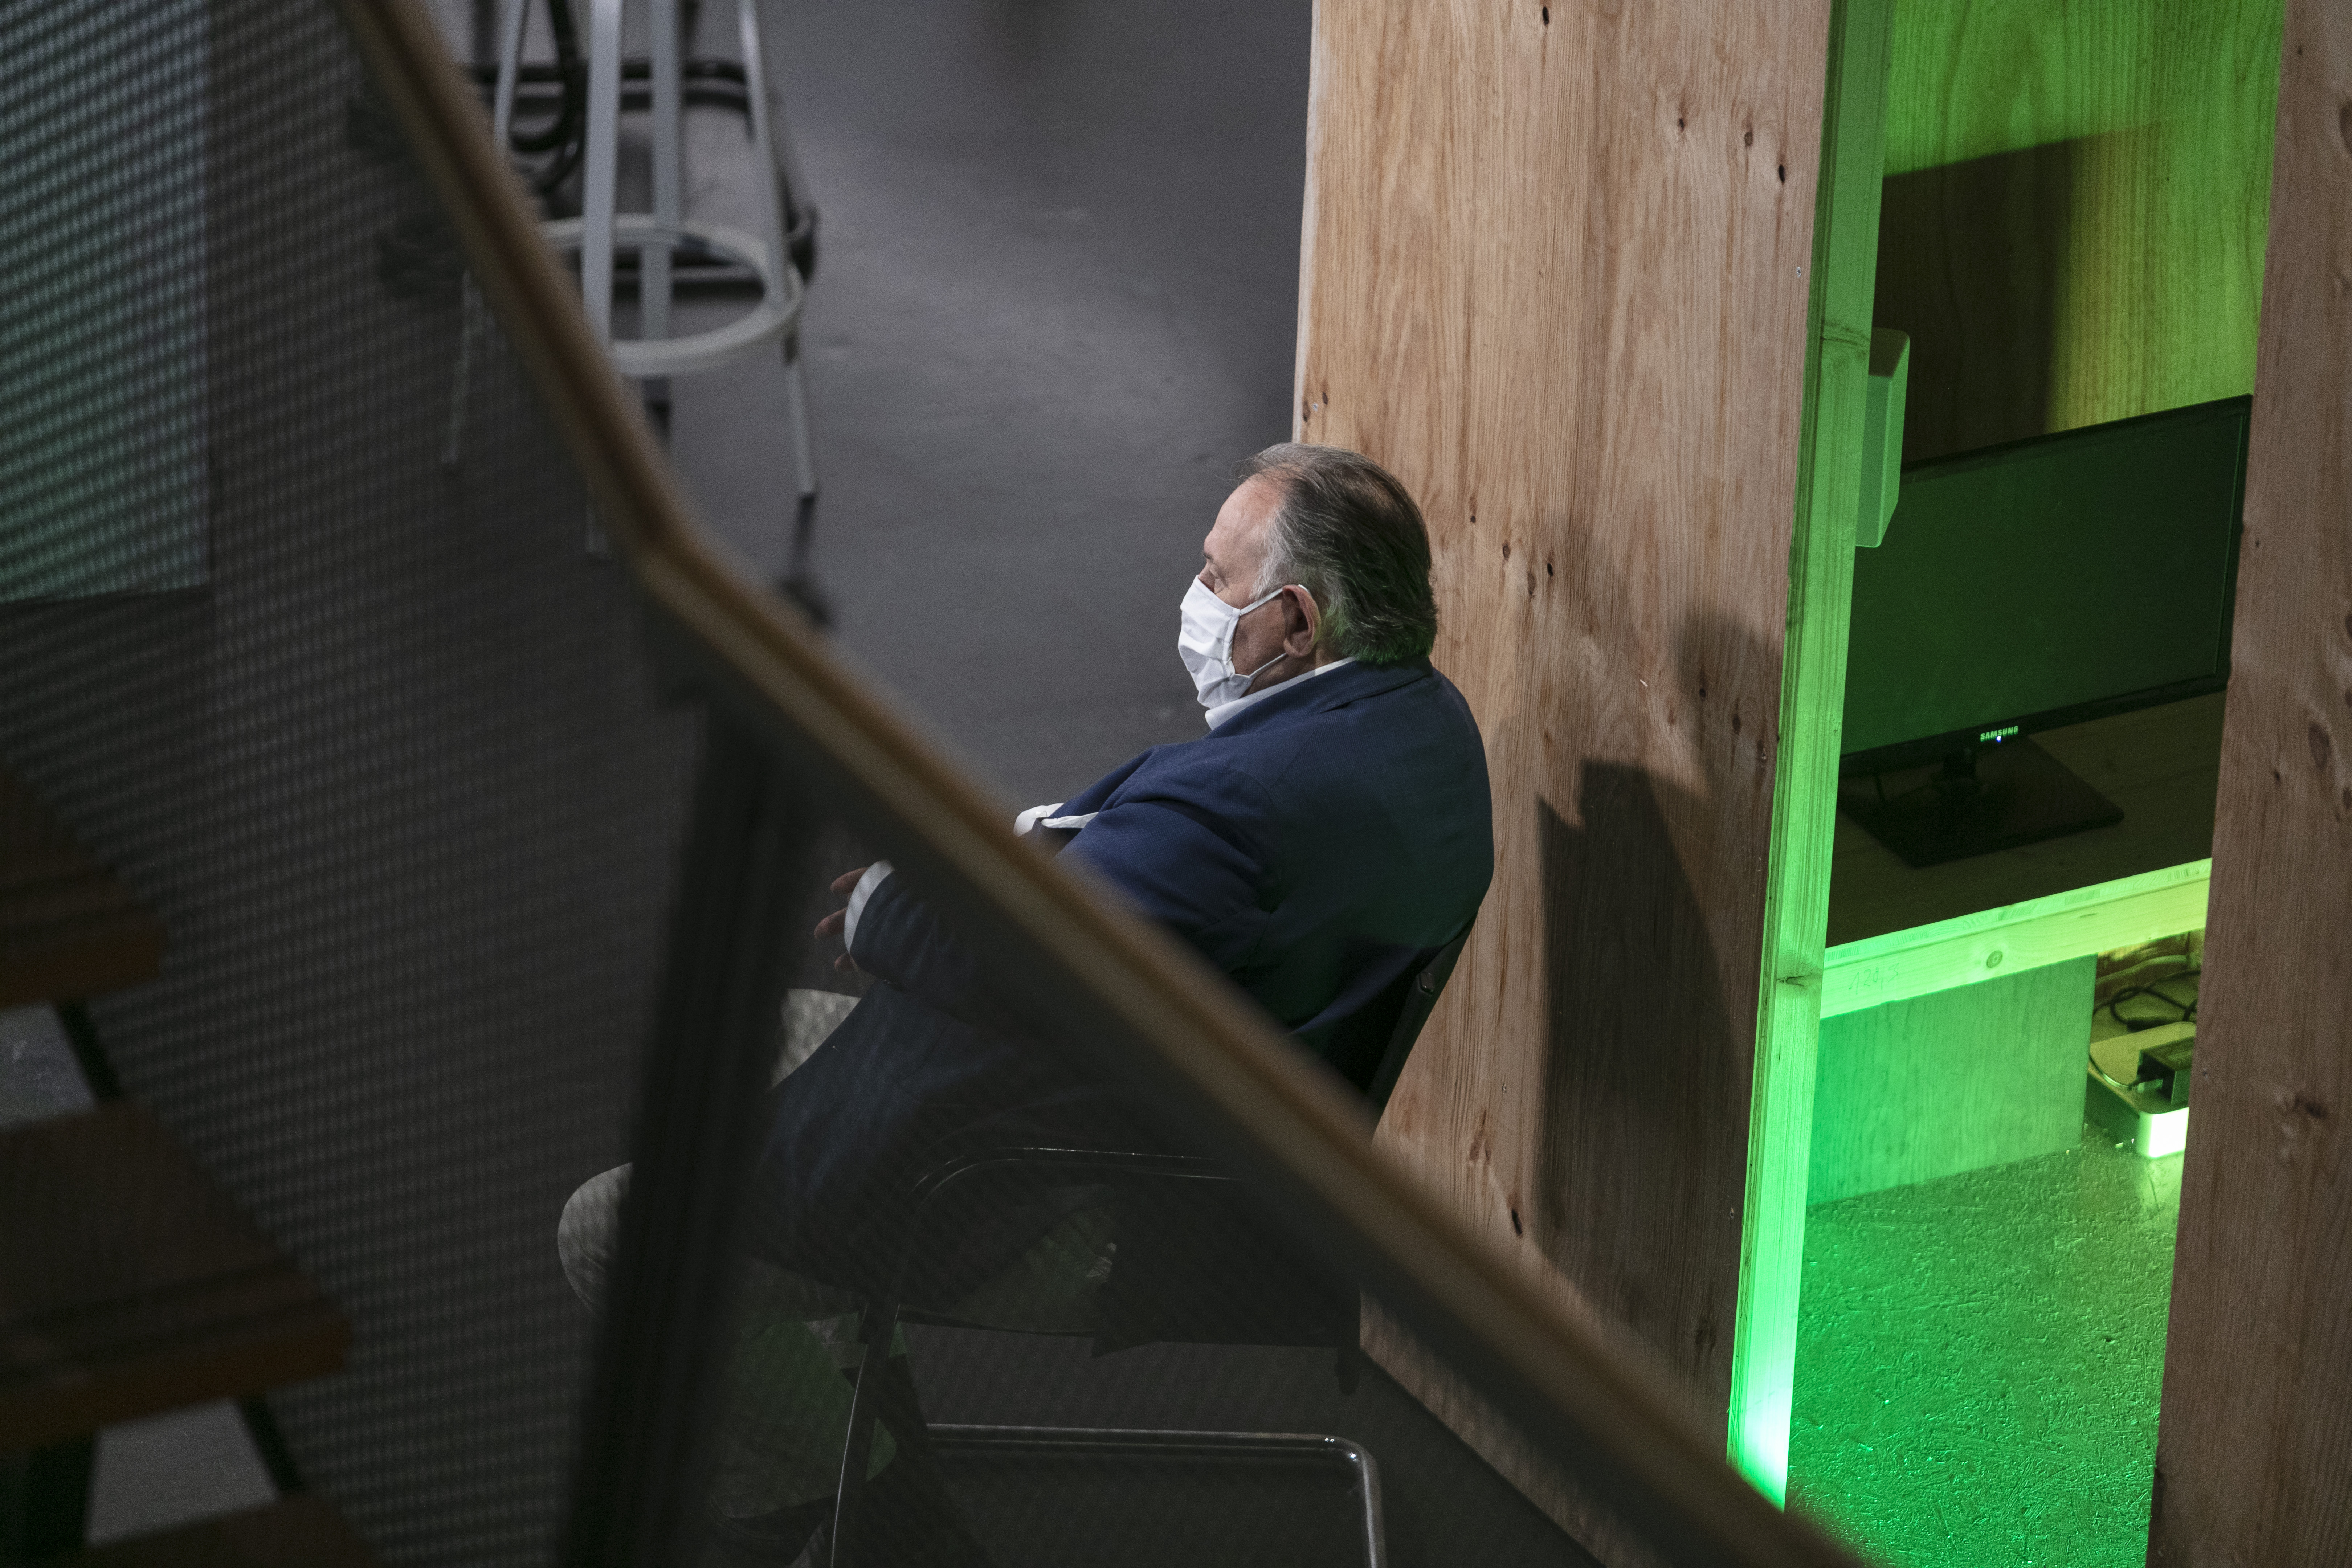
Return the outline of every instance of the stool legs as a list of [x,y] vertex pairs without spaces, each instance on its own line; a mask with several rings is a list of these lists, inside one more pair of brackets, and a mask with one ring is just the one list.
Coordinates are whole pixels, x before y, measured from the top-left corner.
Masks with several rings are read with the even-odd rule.
[[[615,237],[618,195],[618,132],[625,0],[591,0],[587,120],[583,159],[582,279],[583,305],[596,342],[609,349],[613,342],[612,300],[615,268]],[[591,554],[604,555],[609,548],[591,506],[584,526],[584,546]]]
[[613,340],[611,321],[618,191],[618,140],[624,0],[592,0],[588,71],[588,110],[583,187],[583,233],[581,261],[583,305],[596,340],[608,348]]
[[[829,620],[828,609],[809,572],[807,559],[812,544],[819,486],[811,437],[800,328],[796,324],[782,342],[789,428],[797,489],[787,566],[779,584],[821,626]],[[738,17],[751,136],[761,165],[762,213],[772,265],[780,270],[793,266],[779,180],[797,175],[772,111],[762,40],[752,0],[738,0]]]
[[[469,268],[462,277],[460,333],[442,463],[444,470],[455,470],[461,462],[475,358],[487,333],[487,310]],[[498,71],[494,80],[493,114],[493,142],[503,157],[510,147],[515,98],[520,78],[521,55],[531,0],[503,0],[499,33]]]
[[[613,294],[617,274],[619,127],[625,68],[622,54],[626,0],[589,0],[587,102],[579,238],[583,304],[593,335],[609,350],[614,346]],[[757,195],[768,272],[768,306],[776,309],[782,269],[793,267],[783,184],[799,177],[771,99],[762,37],[754,0],[737,0],[748,133],[758,164]],[[649,91],[653,227],[658,235],[677,235],[684,223],[684,36],[681,0],[649,0],[650,58],[646,68]],[[807,569],[820,486],[810,429],[809,399],[797,321],[782,335],[787,423],[795,489],[782,587],[822,626],[827,608]],[[462,459],[471,382],[488,326],[486,309],[469,276],[464,282],[460,331],[442,464],[453,471]],[[638,258],[639,340],[658,341],[673,336],[675,246],[669,238],[632,237]],[[502,0],[492,110],[494,140],[502,150],[511,145],[513,118],[532,0]],[[649,423],[667,440],[672,403],[669,375],[639,379]],[[587,526],[587,548],[600,554],[605,546],[593,516]]]
[[[675,230],[683,219],[683,106],[680,61],[681,41],[677,0],[650,0],[651,169],[655,218],[667,229]],[[659,340],[670,335],[673,249],[666,243],[651,243],[639,248],[640,337]],[[642,384],[646,408],[656,428],[666,441],[669,434],[670,390],[668,378],[649,378]]]
[[819,487],[809,426],[808,402],[799,334],[797,331],[784,341],[784,370],[788,423],[795,466],[797,491],[786,565],[777,585],[822,629],[831,625],[831,607],[810,566]]

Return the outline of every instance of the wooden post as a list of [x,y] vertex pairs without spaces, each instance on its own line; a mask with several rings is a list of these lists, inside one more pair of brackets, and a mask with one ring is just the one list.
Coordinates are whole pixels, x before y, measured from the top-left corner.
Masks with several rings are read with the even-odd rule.
[[2334,0],[2288,0],[2285,23],[2246,509],[2219,796],[2192,1125],[2184,1173],[2148,1562],[2158,1565],[2253,1564],[2312,1568],[2352,1563],[2352,9]]
[[[1803,573],[1844,547],[1810,530],[1816,517],[1850,520],[1859,472],[1843,476],[1844,506],[1799,491],[1809,393],[1850,414],[1858,464],[1870,258],[1836,395],[1813,387],[1816,237],[1832,0],[1320,0],[1316,16],[1296,433],[1358,448],[1393,468],[1422,501],[1432,527],[1442,626],[1435,662],[1462,687],[1484,728],[1496,799],[1497,876],[1471,945],[1387,1112],[1381,1140],[1578,1313],[1622,1327],[1677,1371],[1702,1416],[1736,1449],[1735,1406],[1773,1404],[1734,1375],[1747,1248],[1782,1281],[1791,1327],[1827,860],[1827,784],[1794,816],[1775,808],[1783,750],[1833,759],[1836,707],[1793,713],[1789,694],[1843,670],[1843,596]],[[1609,1562],[1638,1557],[1594,1500],[1580,1496],[1439,1368],[1377,1324],[1367,1344],[1481,1453]],[[1789,850],[1819,836],[1819,887],[1767,889],[1777,826]],[[1754,1183],[1750,1110],[1794,1147],[1790,1181]],[[1788,1224],[1759,1241],[1750,1196],[1760,1192]],[[1791,1010],[1759,1006],[1783,978],[1804,993]],[[1884,92],[1884,10],[1874,47]]]

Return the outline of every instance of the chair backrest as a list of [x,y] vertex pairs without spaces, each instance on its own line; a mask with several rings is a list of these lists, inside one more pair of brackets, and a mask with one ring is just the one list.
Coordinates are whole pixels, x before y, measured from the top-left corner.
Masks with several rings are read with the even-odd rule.
[[[892,1300],[923,1311],[956,1299],[1076,1208],[1106,1201],[1118,1213],[1117,1264],[1097,1302],[1097,1352],[1153,1342],[1352,1346],[1358,1295],[1353,1282],[1334,1277],[1263,1214],[1250,1187],[1199,1159],[1158,1152],[1007,1146],[948,1159],[919,1185]],[[1379,1116],[1467,942],[1467,927],[1389,991],[1402,991],[1381,1059],[1363,1089]]]
[[1379,1067],[1366,1090],[1376,1118],[1382,1114],[1413,1047],[1454,967],[1473,929],[1466,925],[1461,933],[1443,948],[1413,977]]

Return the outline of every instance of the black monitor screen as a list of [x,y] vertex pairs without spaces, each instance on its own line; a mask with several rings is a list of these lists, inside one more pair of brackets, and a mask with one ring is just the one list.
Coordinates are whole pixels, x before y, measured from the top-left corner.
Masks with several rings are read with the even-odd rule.
[[2249,399],[2242,397],[1907,466],[1885,544],[1857,552],[1842,745],[1849,767],[1899,765],[2014,727],[2028,731],[2221,689],[2225,683]]

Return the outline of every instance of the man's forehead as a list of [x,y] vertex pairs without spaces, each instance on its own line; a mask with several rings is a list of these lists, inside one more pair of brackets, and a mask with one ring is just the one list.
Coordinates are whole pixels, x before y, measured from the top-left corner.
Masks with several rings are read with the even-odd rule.
[[1258,478],[1253,477],[1232,490],[1221,509],[1203,547],[1211,555],[1255,552],[1263,543],[1266,525],[1276,508]]

